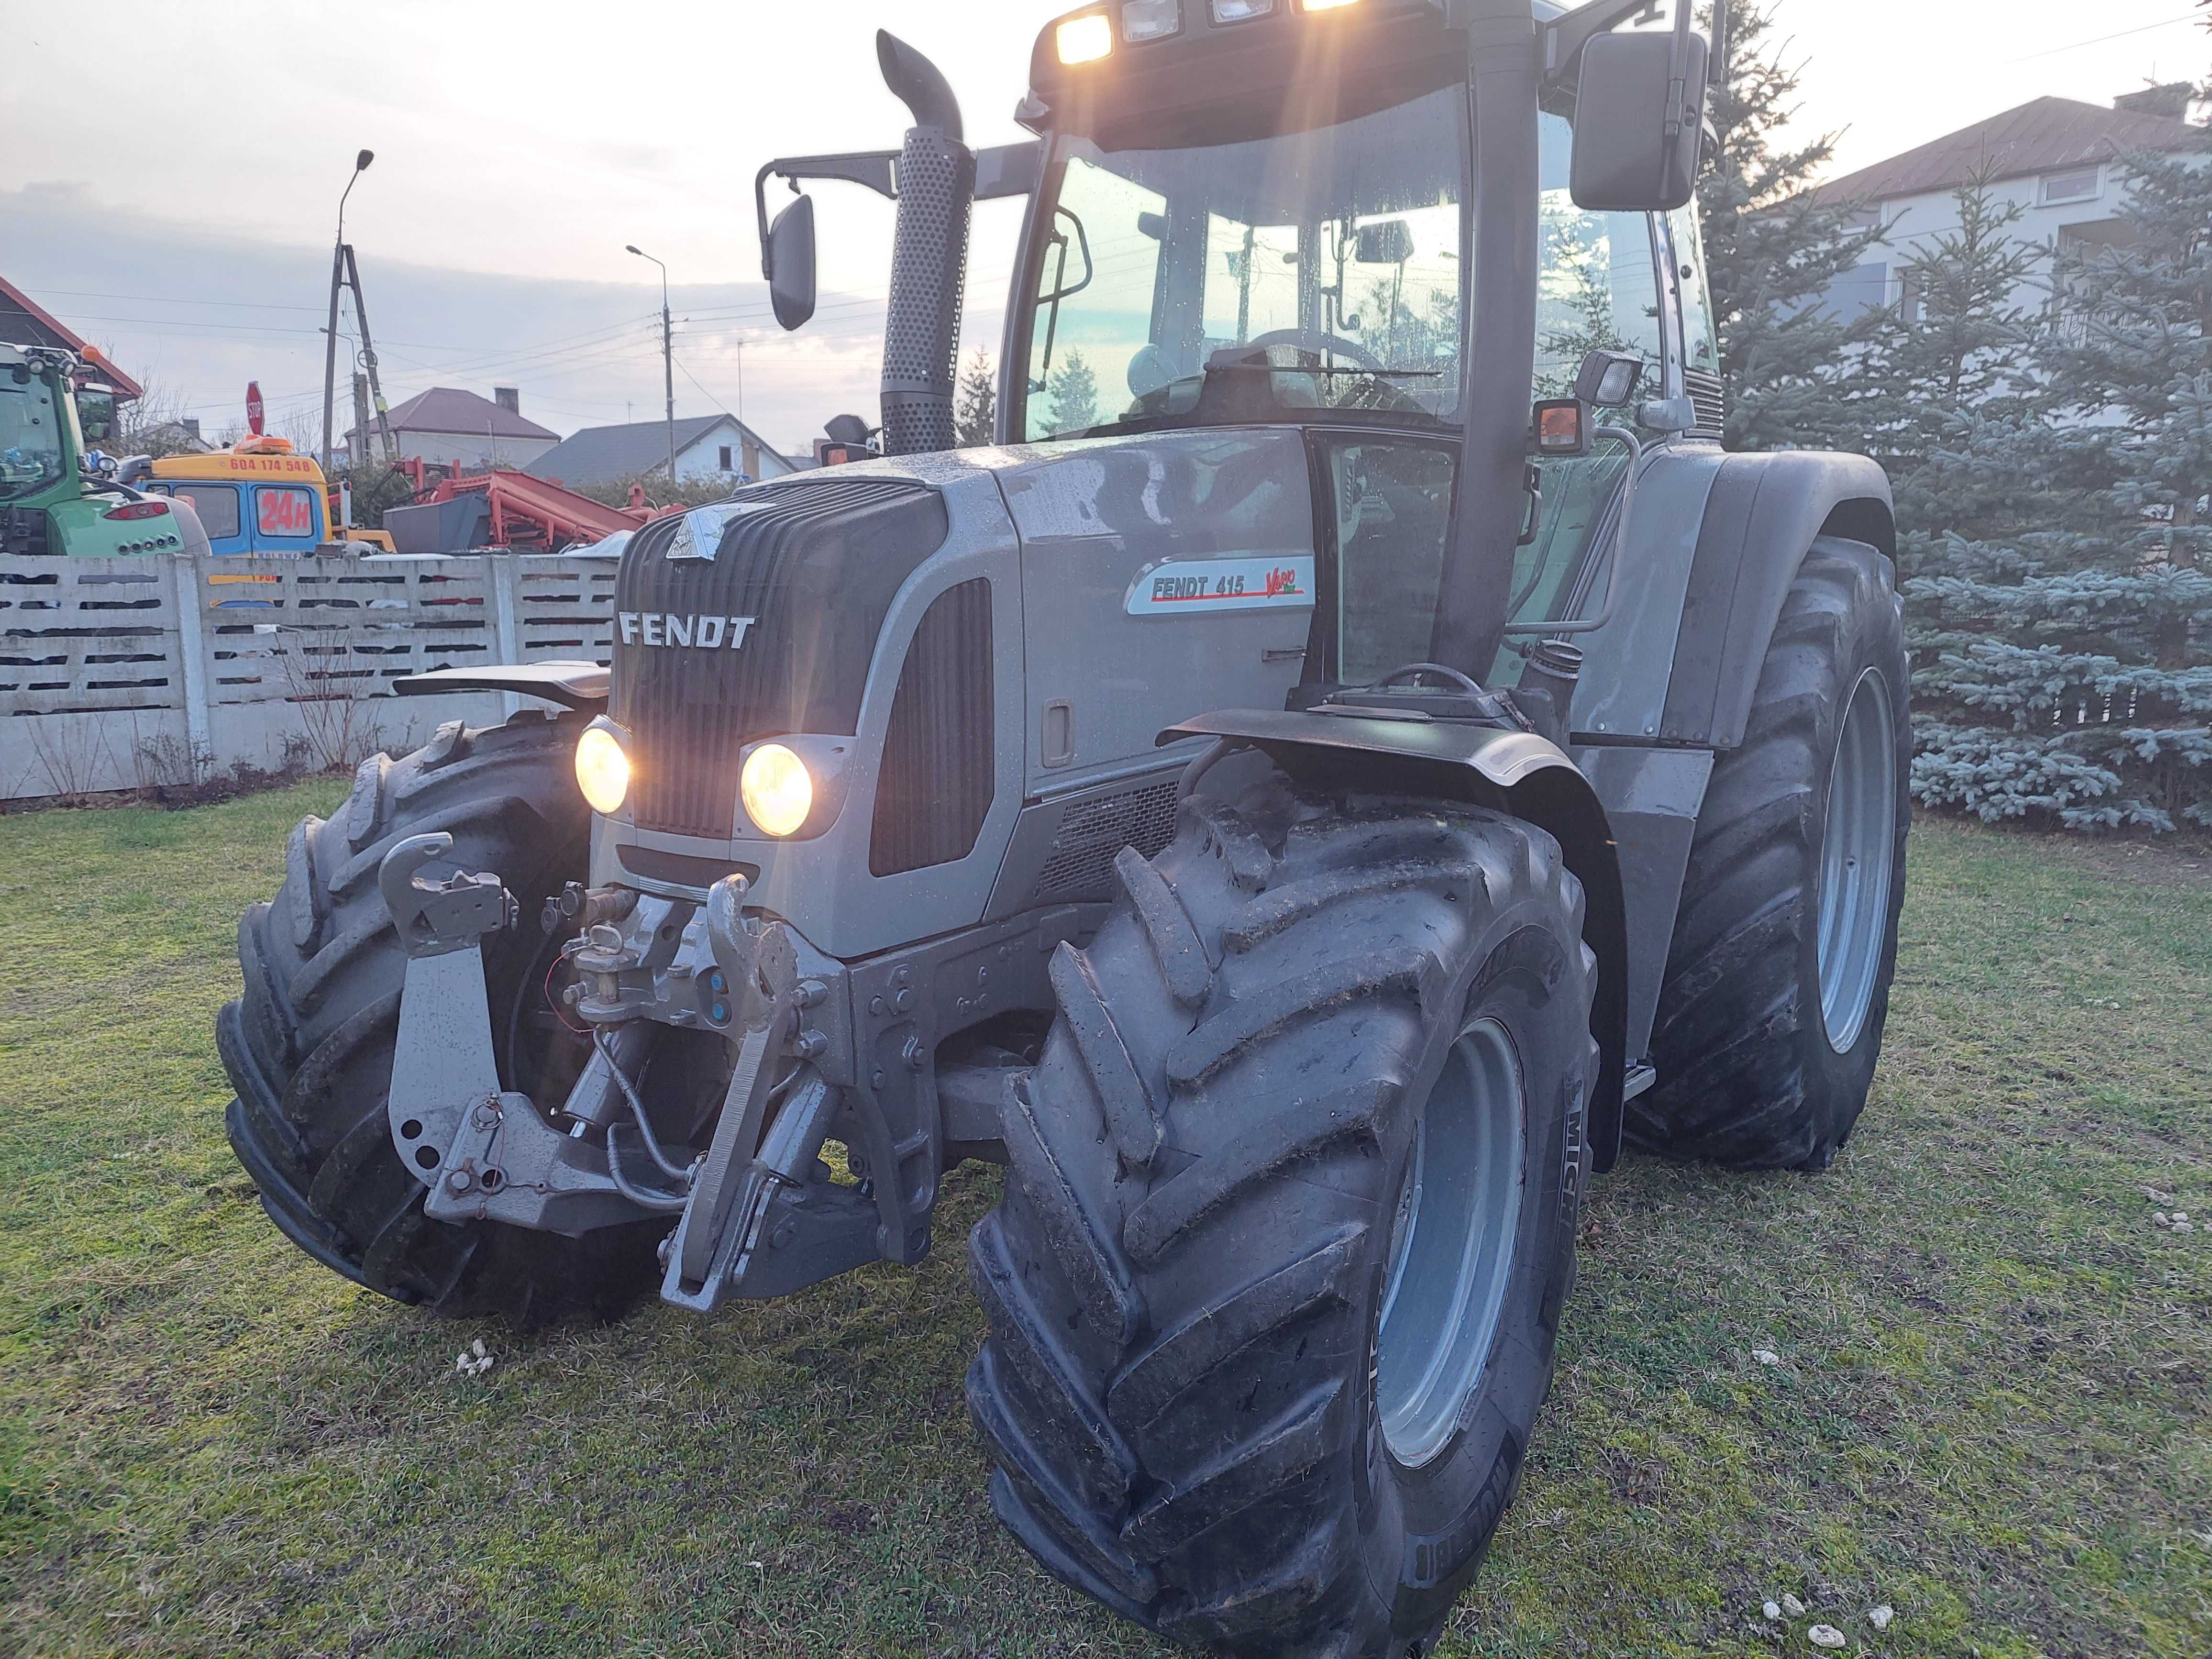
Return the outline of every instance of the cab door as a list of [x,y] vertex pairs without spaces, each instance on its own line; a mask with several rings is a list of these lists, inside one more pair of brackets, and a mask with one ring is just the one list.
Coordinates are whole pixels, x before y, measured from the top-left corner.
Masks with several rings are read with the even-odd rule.
[[247,515],[246,486],[233,482],[191,480],[156,483],[153,489],[191,502],[210,538],[210,552],[219,555],[238,555],[251,551]]

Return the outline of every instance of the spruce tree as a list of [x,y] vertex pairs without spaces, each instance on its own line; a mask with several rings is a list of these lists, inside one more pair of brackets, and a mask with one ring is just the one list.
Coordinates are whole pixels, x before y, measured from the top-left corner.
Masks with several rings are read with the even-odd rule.
[[1833,135],[1791,144],[1783,131],[1795,113],[1800,72],[1786,60],[1789,44],[1771,41],[1773,0],[1749,0],[1729,8],[1724,82],[1714,91],[1712,113],[1720,146],[1698,185],[1708,270],[1729,405],[1726,441],[1733,449],[1863,447],[1834,382],[1847,371],[1850,349],[1870,325],[1865,317],[1844,318],[1821,301],[1831,283],[1862,263],[1883,234],[1881,226],[1863,223],[1856,205],[1812,200],[1807,192],[1833,155]]
[[[2057,252],[2050,279],[2054,304],[2023,364],[2006,371],[1996,395],[1948,411],[1949,427],[1923,462],[1899,466],[1899,501],[1919,743],[1912,787],[1923,802],[1970,810],[1985,819],[2031,818],[2079,828],[2212,826],[2212,155],[2130,155],[2130,242]],[[1966,293],[1955,246],[1927,262],[1952,292]],[[2008,348],[2000,342],[1982,362],[2001,362]],[[1891,430],[1926,429],[1926,422],[1899,421]]]
[[1079,434],[1097,423],[1097,385],[1095,374],[1080,351],[1070,349],[1060,365],[1051,372],[1047,390],[1050,410],[1049,419],[1053,433],[1062,435]]
[[995,375],[989,356],[978,347],[959,374],[957,389],[955,411],[956,442],[959,447],[984,447],[995,442]]

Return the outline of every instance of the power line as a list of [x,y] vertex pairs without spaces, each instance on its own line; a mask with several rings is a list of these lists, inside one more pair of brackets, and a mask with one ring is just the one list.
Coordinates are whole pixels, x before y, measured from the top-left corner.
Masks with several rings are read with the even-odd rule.
[[2158,22],[2138,27],[2007,60],[2007,64],[2026,63],[2184,23],[2199,21],[2195,12]]

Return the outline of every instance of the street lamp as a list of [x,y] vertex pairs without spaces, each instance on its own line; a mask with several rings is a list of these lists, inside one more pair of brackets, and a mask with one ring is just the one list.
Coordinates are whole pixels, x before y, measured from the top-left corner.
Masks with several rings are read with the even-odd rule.
[[[341,285],[344,269],[343,212],[351,188],[374,160],[374,151],[364,148],[357,152],[355,167],[338,204],[337,232],[330,292],[320,465],[327,476],[331,465],[336,349]],[[360,434],[364,448],[368,434]]]
[[667,273],[665,263],[633,245],[626,245],[626,252],[650,260],[659,267],[663,289],[663,335],[666,426],[672,492],[677,483],[677,449],[673,418],[672,357],[672,325],[670,309]]

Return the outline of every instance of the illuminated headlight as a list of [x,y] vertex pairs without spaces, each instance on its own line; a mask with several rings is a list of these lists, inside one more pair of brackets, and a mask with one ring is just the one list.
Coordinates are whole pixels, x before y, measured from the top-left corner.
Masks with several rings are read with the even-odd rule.
[[630,764],[626,752],[615,733],[605,726],[595,725],[585,730],[575,750],[574,766],[580,790],[593,811],[605,816],[617,812],[625,799],[630,780]]
[[1059,24],[1054,34],[1059,58],[1062,65],[1075,65],[1104,59],[1113,50],[1113,33],[1110,21],[1103,13],[1092,13],[1066,20]]
[[798,755],[782,744],[769,743],[758,746],[747,757],[740,774],[741,796],[747,818],[763,833],[778,838],[792,836],[805,823],[814,807],[814,785],[806,768]]
[[1121,9],[1121,32],[1124,41],[1133,44],[1173,36],[1180,32],[1182,27],[1181,0],[1125,0]]
[[1210,0],[1211,16],[1215,24],[1225,24],[1243,21],[1273,14],[1278,0]]

